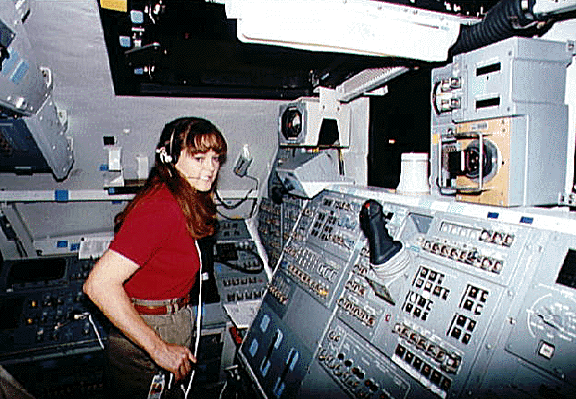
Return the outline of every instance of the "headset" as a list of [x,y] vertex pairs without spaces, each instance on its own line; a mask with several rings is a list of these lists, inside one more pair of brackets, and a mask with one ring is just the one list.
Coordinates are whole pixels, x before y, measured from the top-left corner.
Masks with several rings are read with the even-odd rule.
[[[159,161],[163,164],[175,164],[180,156],[180,152],[185,144],[176,135],[189,128],[197,129],[199,134],[206,134],[218,129],[210,122],[201,118],[189,117],[185,117],[174,120],[165,125],[160,138],[160,143],[155,151],[159,157]],[[190,127],[186,127],[186,125],[190,125]]]
[[164,145],[157,148],[155,152],[159,155],[159,158],[162,164],[175,164],[178,158],[178,154],[174,154],[174,148],[173,142],[174,140],[175,128],[173,128],[168,143],[164,143]]

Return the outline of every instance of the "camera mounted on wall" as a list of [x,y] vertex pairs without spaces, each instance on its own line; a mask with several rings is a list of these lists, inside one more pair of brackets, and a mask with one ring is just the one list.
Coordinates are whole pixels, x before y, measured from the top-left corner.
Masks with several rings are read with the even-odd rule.
[[280,106],[279,113],[279,146],[318,147],[349,147],[350,133],[350,104],[340,102],[336,96],[336,91],[319,86],[319,97],[303,97],[293,102]]
[[[348,147],[350,139],[350,105],[339,100],[334,89],[319,87],[319,97],[302,97],[295,101],[280,106],[278,121],[279,143],[282,155],[277,156],[276,174],[282,185],[281,189],[276,188],[276,193],[290,194],[310,199],[329,184],[346,181],[344,173],[340,149]],[[285,151],[289,149],[294,151]]]

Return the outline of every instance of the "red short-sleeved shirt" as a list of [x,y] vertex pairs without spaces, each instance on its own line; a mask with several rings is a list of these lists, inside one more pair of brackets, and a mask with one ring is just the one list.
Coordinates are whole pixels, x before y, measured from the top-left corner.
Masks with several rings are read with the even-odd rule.
[[162,188],[142,199],[136,207],[129,213],[120,229],[110,244],[110,248],[141,266],[136,273],[123,285],[129,297],[141,299],[164,299],[181,298],[188,294],[194,283],[196,275],[200,267],[199,255],[194,240],[188,233],[184,216],[178,204],[175,199],[166,187]]

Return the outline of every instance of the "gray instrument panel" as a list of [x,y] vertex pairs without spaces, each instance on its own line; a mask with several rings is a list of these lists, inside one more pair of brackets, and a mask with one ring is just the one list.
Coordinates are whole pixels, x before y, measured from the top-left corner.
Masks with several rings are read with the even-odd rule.
[[359,226],[359,211],[367,198],[333,191],[324,191],[306,205],[279,260],[279,265],[266,294],[261,308],[243,344],[240,356],[265,397],[290,397],[412,398],[495,397],[574,397],[576,318],[576,250],[576,236],[532,227],[535,215],[522,216],[518,223],[506,223],[499,218],[499,208],[486,207],[485,218],[467,217],[459,213],[403,204],[401,199],[381,202],[388,233],[404,247],[395,257],[381,265],[372,265],[369,260],[368,242]]

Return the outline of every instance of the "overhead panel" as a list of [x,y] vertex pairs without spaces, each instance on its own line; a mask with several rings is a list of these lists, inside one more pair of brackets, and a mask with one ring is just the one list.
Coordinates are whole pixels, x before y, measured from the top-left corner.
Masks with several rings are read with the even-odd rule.
[[462,19],[420,9],[383,2],[359,0],[345,1],[333,0],[307,1],[258,0],[248,2],[240,1],[230,7],[229,17],[238,19],[238,38],[246,42],[287,46],[315,51],[328,51],[355,54],[389,57],[399,57],[427,61],[443,61],[447,59],[449,49],[456,40],[458,36]]
[[[249,20],[264,29],[265,24],[278,23],[275,30],[290,34],[300,34],[301,24],[315,16],[338,33],[329,40],[341,43],[340,35],[348,36],[358,44],[366,40],[357,40],[359,27],[354,30],[334,19],[328,10],[333,7],[325,1],[307,2],[303,9],[296,8],[296,15],[276,18],[280,11],[267,13],[265,17],[247,8],[254,2],[214,1],[172,1],[154,2],[135,0],[130,2],[126,12],[118,8],[100,6],[100,12],[116,95],[145,96],[224,97],[229,98],[293,99],[314,94],[314,88],[320,86],[334,88],[366,69],[403,65],[409,66],[421,59],[416,54],[432,51],[438,46],[421,49],[408,58],[409,54],[370,50],[358,53],[334,44],[329,48],[311,47],[290,47],[288,43],[277,40],[272,44],[260,39],[250,43],[241,41],[242,29]],[[397,14],[404,15],[408,24],[424,31],[432,30],[452,40],[461,17],[478,17],[497,1],[479,1],[472,5],[465,1],[455,2],[421,0],[388,2],[366,1],[353,3],[354,9],[361,10],[365,7],[388,8],[393,7]],[[392,36],[379,31],[370,36],[370,46],[381,46],[391,38],[404,44],[411,36],[410,31],[403,28],[393,32]],[[379,11],[375,25],[389,25],[387,17]],[[410,15],[415,14],[435,17],[416,22]],[[437,15],[446,21],[438,25]],[[278,3],[270,2],[261,11]],[[307,24],[307,30],[316,29],[313,25]],[[374,17],[367,13],[366,17],[368,22]],[[349,16],[358,16],[358,10]]]
[[1,2],[0,8],[0,172],[13,172],[21,174],[27,174],[39,172],[51,172],[57,180],[63,180],[72,168],[73,160],[71,142],[65,135],[67,124],[66,113],[57,107],[52,98],[54,83],[52,72],[48,67],[40,65],[35,56],[25,28],[25,20],[29,13],[28,2]]

